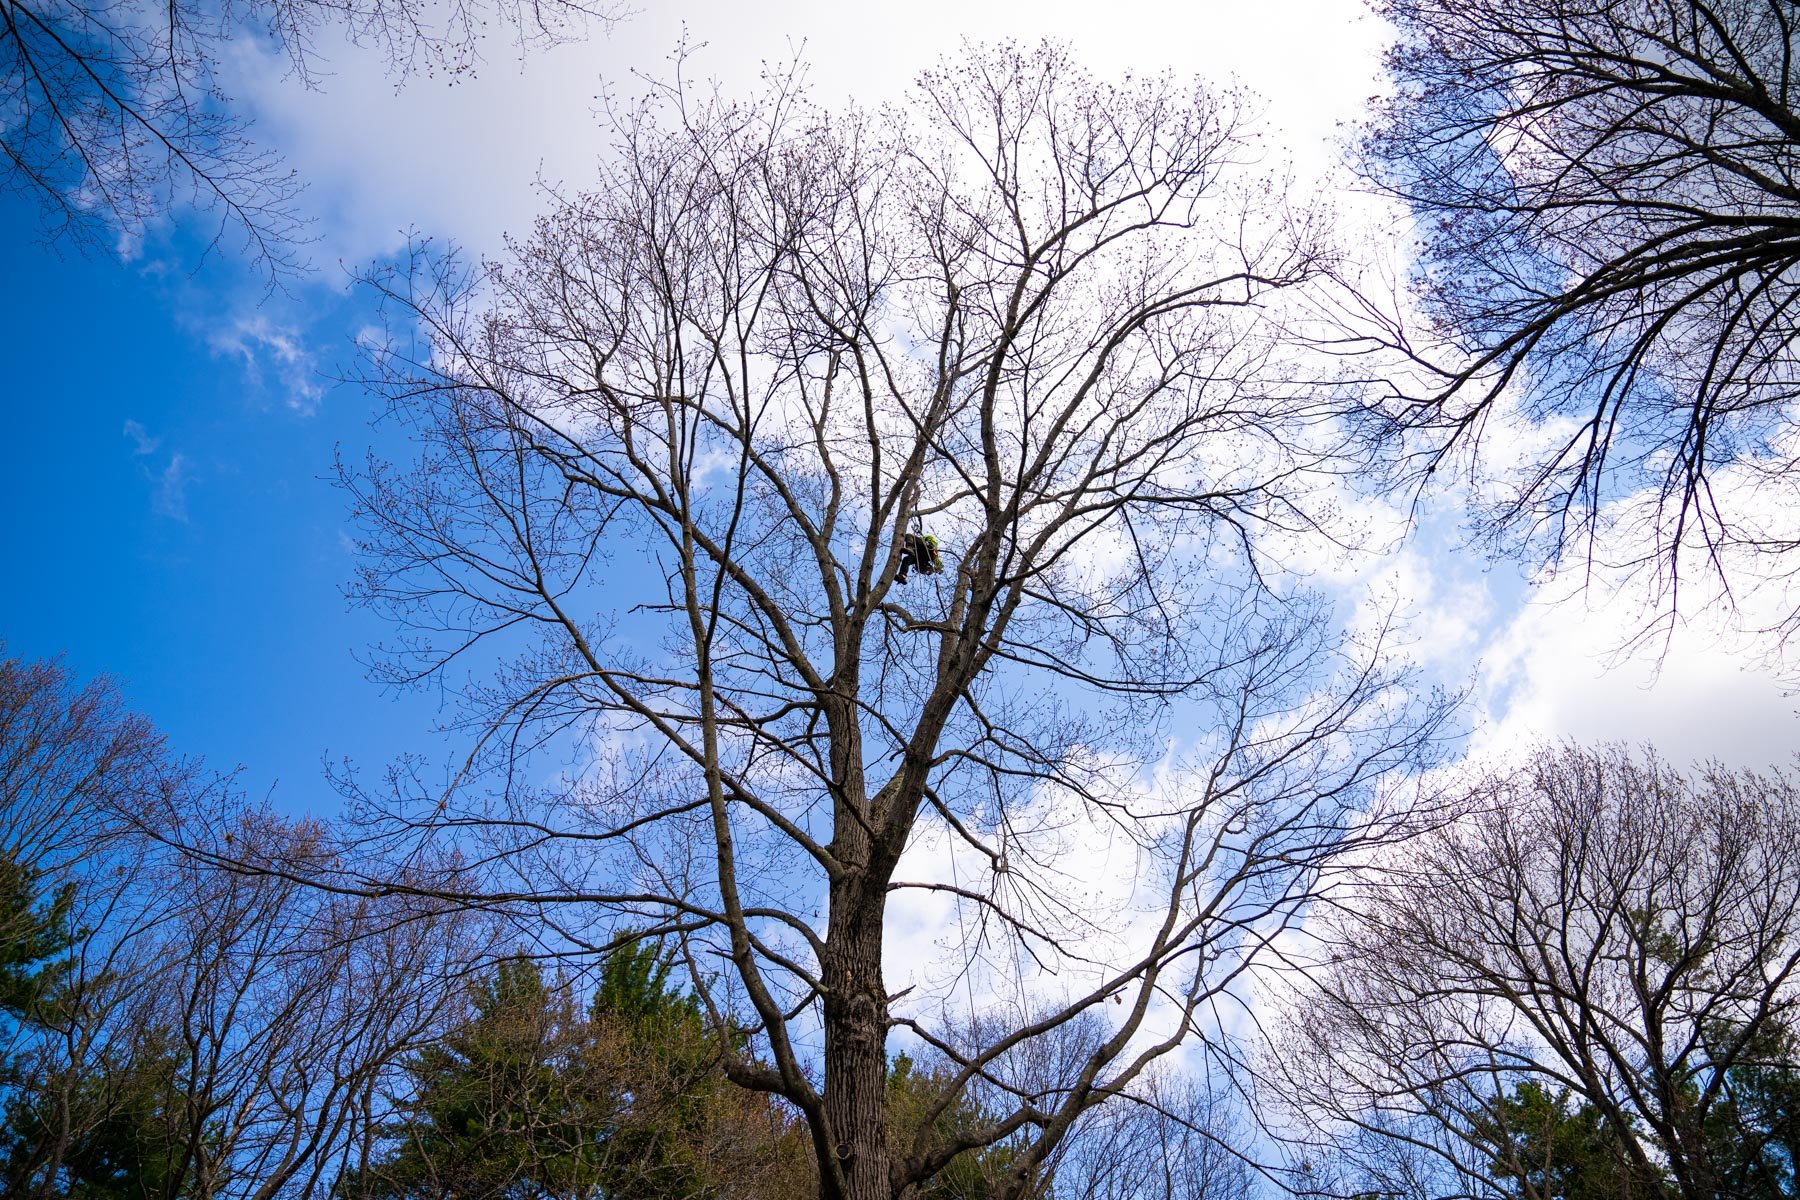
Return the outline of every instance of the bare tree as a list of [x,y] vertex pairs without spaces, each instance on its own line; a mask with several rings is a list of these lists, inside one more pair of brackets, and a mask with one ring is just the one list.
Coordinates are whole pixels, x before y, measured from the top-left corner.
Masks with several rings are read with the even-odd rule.
[[[1397,90],[1378,105],[1361,147],[1373,179],[1408,205],[1418,222],[1418,298],[1458,352],[1437,353],[1399,325],[1371,334],[1427,369],[1379,408],[1383,425],[1419,435],[1408,460],[1429,475],[1457,448],[1512,478],[1485,518],[1490,531],[1521,534],[1534,553],[1633,568],[1652,580],[1668,613],[1697,567],[1737,585],[1763,570],[1792,574],[1794,441],[1796,267],[1800,267],[1800,103],[1794,88],[1795,12],[1782,0],[1382,0],[1373,7],[1399,29],[1387,62]],[[1515,404],[1546,436],[1517,464],[1521,438],[1491,433],[1495,414]],[[1790,630],[1799,615],[1788,602],[1778,623]]]
[[[176,1165],[191,1195],[259,1200],[322,1194],[362,1148],[371,1124],[387,1115],[373,1099],[402,1056],[434,1040],[465,976],[494,949],[477,916],[402,896],[378,900],[322,894],[276,874],[236,872],[185,856],[171,860],[152,882],[156,892],[182,897],[156,934],[161,970],[136,984],[138,1012],[176,1046],[182,1063]],[[316,823],[289,825],[252,810],[233,821],[232,855],[250,862],[318,862],[335,853],[327,829]]]
[[1648,754],[1564,746],[1470,785],[1468,816],[1377,862],[1323,934],[1332,953],[1297,998],[1274,1079],[1324,1143],[1305,1152],[1309,1190],[1422,1196],[1551,1196],[1548,1180],[1577,1153],[1597,1164],[1617,1197],[1775,1195],[1757,1180],[1767,1138],[1741,1092],[1750,1074],[1794,1068],[1800,1018],[1800,795],[1792,778],[1708,767],[1685,776]]
[[[389,661],[392,679],[454,688],[473,748],[453,786],[359,791],[367,853],[405,864],[434,844],[461,848],[432,894],[510,913],[555,953],[603,949],[614,920],[677,937],[712,1021],[754,1034],[725,1065],[734,1082],[783,1097],[805,1116],[826,1197],[902,1197],[963,1153],[1003,1143],[1014,1150],[1001,1194],[1021,1196],[1084,1114],[1131,1089],[1160,1057],[1241,1001],[1245,974],[1302,912],[1345,847],[1390,835],[1393,822],[1369,809],[1380,779],[1430,755],[1446,711],[1390,663],[1383,627],[1346,641],[1329,606],[1271,583],[1282,539],[1325,538],[1330,485],[1357,466],[1329,395],[1288,386],[1264,311],[1322,267],[1316,228],[1239,167],[1250,149],[1234,100],[1161,78],[1103,86],[1051,49],[1001,48],[925,73],[905,110],[831,115],[813,110],[786,78],[746,105],[672,86],[620,117],[618,150],[593,189],[560,202],[505,262],[473,268],[421,248],[408,268],[377,278],[397,322],[370,373],[423,449],[416,465],[345,472],[368,530],[361,594],[409,631]],[[940,1140],[927,1113],[910,1145],[890,1153],[884,1132],[888,1038],[898,1028],[956,1064],[936,1103],[946,1109],[979,1084],[1003,1099],[992,1120]],[[889,921],[944,920],[947,957],[890,992]],[[1084,1014],[1101,1019],[1106,1036],[1050,1073],[1018,1065]],[[328,887],[392,889],[370,861]]]
[[126,710],[115,688],[105,679],[78,685],[56,661],[29,662],[0,654],[0,847],[13,862],[33,871],[61,871],[102,848],[118,823],[101,820],[101,814],[131,807],[135,798],[157,791],[169,769],[169,755],[163,739],[148,721]]
[[[92,921],[95,914],[70,890],[83,870],[119,851],[120,823],[105,816],[139,802],[174,774],[165,742],[148,721],[126,711],[115,688],[104,679],[79,685],[57,661],[30,662],[0,654],[0,863],[5,863],[7,883],[58,901],[60,942],[73,941],[73,930]],[[40,1030],[32,1019],[14,1019],[0,1027],[0,1068],[13,1063],[29,1051]],[[27,908],[13,921],[0,921],[0,934],[9,948],[36,923],[37,914]],[[66,981],[61,963],[47,964],[59,992],[79,984],[81,973]]]
[[451,0],[436,5],[412,0],[270,0],[217,4],[191,0],[3,0],[0,14],[0,186],[36,197],[50,235],[110,241],[140,234],[147,222],[182,200],[218,215],[218,236],[241,236],[254,263],[277,279],[302,267],[294,246],[305,229],[294,203],[303,184],[276,156],[252,142],[247,120],[215,81],[221,48],[235,36],[258,36],[283,48],[296,75],[311,86],[318,69],[315,39],[325,30],[342,30],[357,44],[375,46],[401,78],[416,72],[461,74],[479,62],[483,28],[491,22],[513,28],[524,46],[560,40],[589,21],[612,22],[623,10],[611,0]]
[[431,1040],[463,970],[480,953],[452,920],[404,919],[392,903],[329,897],[272,876],[243,876],[162,854],[130,865],[114,857],[110,889],[98,878],[81,886],[82,916],[105,922],[84,932],[56,1010],[30,1032],[6,1110],[15,1130],[6,1166],[10,1183],[46,1200],[87,1179],[122,1145],[134,1156],[113,1166],[148,1195],[258,1200],[323,1194],[384,1114],[373,1099],[400,1056]]
[[1056,1196],[1077,1200],[1245,1200],[1255,1194],[1257,1174],[1247,1153],[1254,1139],[1234,1111],[1232,1094],[1203,1080],[1186,1078],[1167,1070],[1154,1073],[1127,1101],[1096,1110],[1076,1130],[1055,1171]]
[[[0,861],[21,864],[65,906],[67,939],[42,1002],[0,1026],[1,1179],[10,1194],[51,1200],[99,1179],[153,1196],[258,1200],[321,1194],[367,1144],[381,1084],[400,1056],[437,1035],[442,1007],[460,992],[461,973],[482,960],[492,926],[478,915],[407,895],[376,899],[322,894],[275,873],[222,869],[220,862],[325,868],[340,848],[319,823],[290,824],[246,805],[224,780],[172,755],[150,723],[128,712],[105,681],[78,686],[59,665],[0,658]],[[182,853],[166,834],[176,823],[195,843]]]

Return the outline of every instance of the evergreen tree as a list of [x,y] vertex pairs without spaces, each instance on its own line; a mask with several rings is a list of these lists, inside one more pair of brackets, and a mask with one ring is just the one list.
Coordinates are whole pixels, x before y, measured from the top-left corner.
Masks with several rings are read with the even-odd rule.
[[403,1065],[410,1089],[385,1127],[386,1157],[340,1179],[337,1192],[345,1200],[695,1200],[799,1195],[812,1187],[797,1126],[763,1097],[734,1088],[720,1071],[717,1035],[709,1032],[697,1001],[670,984],[671,964],[659,958],[655,945],[644,941],[608,955],[590,1005],[584,1015],[567,980],[546,980],[535,963],[508,961],[473,989],[470,1017]]
[[[1631,1162],[1623,1140],[1590,1102],[1574,1103],[1567,1090],[1554,1094],[1537,1081],[1519,1082],[1511,1094],[1492,1101],[1487,1116],[1473,1124],[1471,1133],[1490,1147],[1491,1176],[1516,1183],[1516,1195],[1534,1200],[1661,1200],[1676,1193],[1663,1172],[1651,1165]],[[1793,1064],[1794,1038],[1785,1034],[1765,1039],[1757,1055],[1767,1060],[1733,1066],[1720,1079],[1726,1098],[1707,1109],[1703,1127],[1683,1152],[1706,1155],[1708,1168],[1720,1182],[1720,1194],[1743,1200],[1795,1200],[1800,1147],[1800,1069]],[[1698,1081],[1685,1088],[1690,1103],[1673,1107],[1693,1111]]]
[[1492,1100],[1487,1113],[1473,1124],[1472,1132],[1479,1141],[1490,1146],[1490,1176],[1517,1183],[1516,1195],[1533,1200],[1661,1200],[1668,1192],[1655,1169],[1629,1162],[1622,1142],[1599,1111],[1587,1103],[1572,1104],[1567,1091],[1554,1094],[1536,1080],[1523,1080],[1510,1093]]
[[44,903],[38,895],[39,873],[16,861],[13,855],[0,848],[0,1013],[15,1020],[38,1022],[67,972],[67,960],[60,958],[74,943],[75,936],[68,923],[73,899],[72,889],[66,886]]
[[652,942],[638,942],[615,951],[606,959],[591,1008],[592,1063],[620,1082],[630,1098],[618,1106],[618,1118],[608,1133],[606,1196],[620,1200],[657,1200],[718,1194],[708,1171],[705,1134],[714,1111],[730,1099],[713,1038],[707,1033],[698,1000],[668,983],[673,964],[661,958]]
[[469,1018],[403,1064],[411,1089],[384,1130],[394,1149],[381,1161],[340,1181],[339,1192],[351,1196],[453,1200],[487,1200],[544,1195],[577,1197],[592,1194],[595,1182],[592,1147],[609,1116],[579,1089],[578,1072],[567,1069],[578,1055],[579,1016],[563,986],[548,983],[535,963],[519,960],[500,963],[492,977],[473,986]]
[[[894,1153],[904,1153],[916,1138],[931,1107],[940,1101],[951,1080],[949,1071],[923,1069],[903,1052],[891,1064],[886,1088],[890,1115],[889,1133]],[[916,1189],[917,1200],[989,1200],[1002,1194],[1001,1184],[1016,1155],[1014,1149],[1004,1142],[963,1152]],[[993,1118],[966,1095],[952,1102],[932,1119],[927,1142],[941,1145],[989,1123]]]
[[218,1139],[204,1136],[191,1145],[185,1126],[191,1114],[184,1090],[186,1059],[165,1037],[153,1034],[117,1056],[108,1055],[77,1075],[66,1070],[34,1081],[8,1095],[0,1139],[0,1188],[7,1196],[50,1196],[65,1200],[181,1200],[201,1194],[202,1165],[198,1160]]
[[[1746,1200],[1791,1200],[1800,1195],[1800,1047],[1787,1030],[1773,1030],[1753,1039],[1751,1059],[1727,1070],[1723,1077],[1724,1100],[1709,1110],[1703,1134],[1717,1172],[1733,1194]],[[1742,1028],[1727,1026],[1717,1033],[1729,1037]]]

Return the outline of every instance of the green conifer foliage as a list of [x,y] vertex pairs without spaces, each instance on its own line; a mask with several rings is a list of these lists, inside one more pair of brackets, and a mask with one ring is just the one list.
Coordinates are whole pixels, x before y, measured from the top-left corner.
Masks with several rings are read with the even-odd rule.
[[[1628,1144],[1591,1103],[1579,1102],[1565,1089],[1554,1092],[1535,1080],[1524,1080],[1496,1101],[1467,1130],[1474,1140],[1490,1147],[1492,1177],[1515,1183],[1514,1195],[1531,1200],[1664,1200],[1680,1192],[1656,1163],[1634,1161]],[[1695,1078],[1671,1109],[1696,1113],[1700,1090],[1717,1085],[1726,1098],[1707,1107],[1701,1130],[1688,1138],[1687,1152],[1704,1154],[1725,1195],[1745,1200],[1792,1200],[1797,1194],[1795,1169],[1800,1149],[1800,1065],[1796,1065],[1792,1036],[1764,1037],[1758,1062],[1734,1066],[1715,1080]],[[1742,1030],[1719,1029],[1714,1035],[1729,1038]]]
[[42,1016],[68,966],[59,957],[73,945],[75,935],[69,927],[69,914],[73,899],[73,891],[65,886],[45,903],[38,894],[39,875],[0,848],[0,1014],[19,1020],[36,1021]]
[[1511,1094],[1494,1099],[1485,1115],[1473,1124],[1473,1136],[1491,1147],[1493,1178],[1517,1182],[1519,1196],[1555,1200],[1659,1200],[1669,1193],[1655,1168],[1629,1162],[1625,1145],[1593,1105],[1572,1102],[1566,1090],[1554,1094],[1538,1081],[1526,1080],[1518,1083]]
[[[904,1053],[891,1063],[888,1079],[889,1135],[896,1143],[895,1152],[910,1150],[905,1141],[918,1138],[924,1125],[951,1082],[951,1074],[943,1069],[923,1069]],[[1006,1142],[963,1152],[917,1189],[918,1200],[987,1200],[1002,1195],[1005,1177],[1017,1154]],[[924,1135],[929,1145],[947,1144],[990,1122],[993,1118],[964,1095],[935,1115]]]
[[[219,1144],[215,1131],[205,1129],[198,1138],[190,1138],[184,1124],[195,1116],[184,1090],[189,1060],[164,1036],[151,1032],[139,1044],[108,1055],[73,1079],[45,1079],[8,1095],[0,1141],[0,1190],[10,1196],[42,1196],[68,1200],[184,1200],[206,1194],[199,1181],[210,1178],[218,1185],[213,1163],[199,1161]],[[46,1158],[55,1150],[57,1162],[53,1178],[47,1178]],[[67,1131],[65,1143],[56,1145],[60,1131]],[[57,1111],[66,1102],[71,1112]]]
[[815,1187],[807,1173],[806,1146],[796,1124],[767,1099],[732,1087],[719,1069],[719,1054],[695,999],[669,984],[671,966],[650,943],[639,943],[610,953],[585,1014],[570,980],[549,978],[530,960],[509,960],[472,988],[469,1015],[441,1039],[403,1064],[409,1087],[383,1130],[387,1152],[363,1170],[346,1173],[336,1189],[345,1200],[695,1200],[795,1196]]

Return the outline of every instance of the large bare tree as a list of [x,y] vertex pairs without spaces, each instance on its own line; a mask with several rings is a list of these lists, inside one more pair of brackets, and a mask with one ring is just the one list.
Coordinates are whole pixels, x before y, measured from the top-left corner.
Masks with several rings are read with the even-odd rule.
[[1685,775],[1645,752],[1565,746],[1544,749],[1523,765],[1482,775],[1467,786],[1465,816],[1372,863],[1361,886],[1341,892],[1338,913],[1315,927],[1331,954],[1301,983],[1272,1076],[1320,1143],[1305,1150],[1304,1185],[1324,1193],[1548,1199],[1579,1168],[1608,1195],[1705,1197],[1778,1195],[1791,1117],[1758,1112],[1755,1088],[1779,1076],[1791,1096],[1800,1047],[1800,802],[1792,777],[1710,767]]
[[[1244,997],[1245,974],[1303,911],[1342,849],[1393,830],[1372,808],[1380,780],[1431,753],[1445,710],[1392,666],[1381,625],[1346,640],[1331,607],[1284,585],[1277,547],[1329,538],[1332,486],[1357,465],[1330,395],[1289,385],[1265,309],[1321,270],[1318,228],[1243,165],[1255,155],[1236,100],[1165,78],[1096,83],[1054,49],[999,48],[926,72],[903,109],[831,115],[812,108],[787,75],[742,105],[676,83],[618,117],[619,142],[592,189],[562,199],[505,261],[472,267],[427,251],[376,282],[392,305],[393,335],[370,353],[371,377],[422,450],[416,463],[346,471],[368,533],[361,593],[408,631],[386,662],[396,682],[436,681],[455,695],[473,750],[449,788],[360,791],[369,851],[405,864],[444,842],[461,848],[452,871],[403,885],[513,914],[559,953],[605,946],[614,922],[677,937],[711,1019],[750,1031],[730,1078],[787,1099],[806,1119],[825,1197],[902,1197],[964,1153],[1004,1143],[1011,1158],[999,1195],[1028,1195],[1073,1127]],[[928,1112],[897,1150],[884,1134],[889,1034],[899,1029],[946,1061],[939,1112],[976,1093],[989,1119],[946,1134]],[[912,963],[896,963],[888,940],[895,927],[932,929]],[[898,579],[926,536],[937,539],[943,571]],[[333,887],[392,888],[368,863]],[[1087,1019],[1097,1037],[1060,1036]]]
[[[1796,17],[1785,0],[1379,0],[1374,9],[1398,28],[1387,62],[1396,90],[1378,104],[1361,148],[1374,181],[1408,205],[1416,221],[1419,299],[1453,352],[1400,325],[1370,335],[1413,356],[1417,369],[1380,410],[1382,420],[1414,434],[1412,463],[1433,471],[1455,447],[1510,480],[1486,515],[1489,530],[1518,536],[1535,554],[1634,569],[1653,584],[1666,612],[1676,608],[1684,580],[1712,572],[1739,588],[1766,572],[1791,576],[1799,531],[1793,525],[1796,270],[1800,268],[1800,99],[1795,90]],[[1543,433],[1540,441],[1508,431],[1514,408]],[[1773,622],[1792,629],[1798,611],[1790,598]]]

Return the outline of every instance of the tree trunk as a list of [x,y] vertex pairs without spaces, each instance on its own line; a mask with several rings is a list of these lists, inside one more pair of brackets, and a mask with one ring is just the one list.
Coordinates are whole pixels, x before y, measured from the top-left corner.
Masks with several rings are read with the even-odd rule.
[[851,879],[832,889],[824,973],[824,1105],[847,1188],[842,1200],[889,1200],[890,1184],[885,1129],[887,998],[881,972],[885,889],[870,897],[867,876]]

